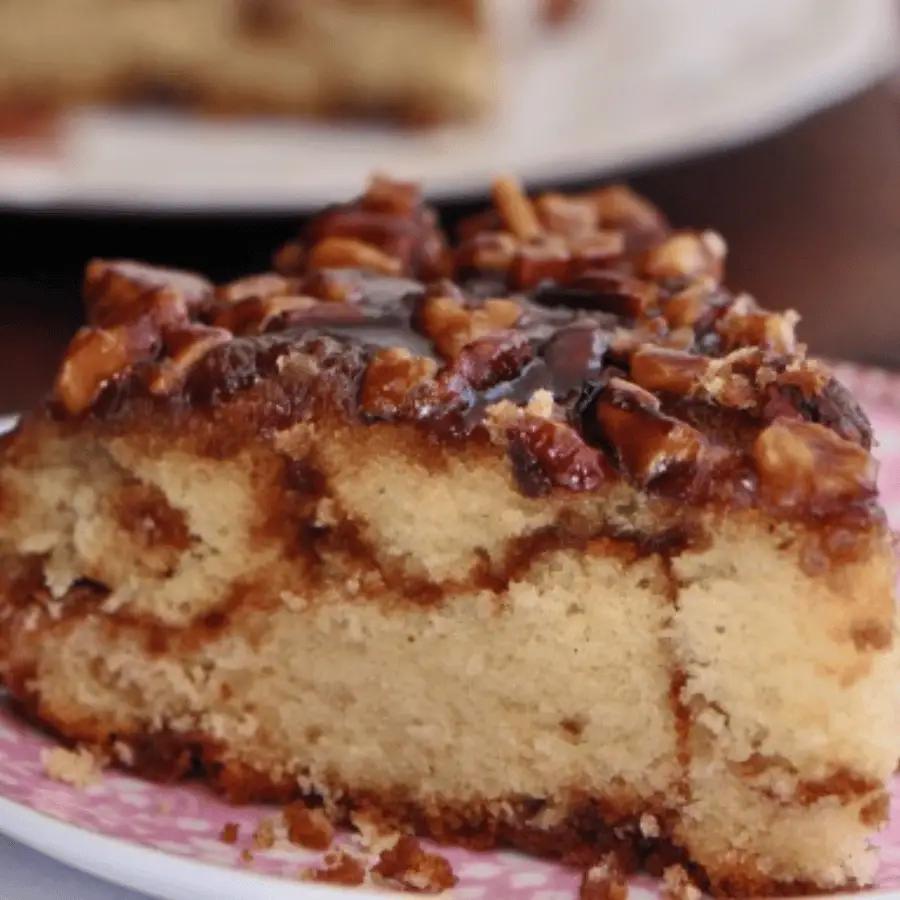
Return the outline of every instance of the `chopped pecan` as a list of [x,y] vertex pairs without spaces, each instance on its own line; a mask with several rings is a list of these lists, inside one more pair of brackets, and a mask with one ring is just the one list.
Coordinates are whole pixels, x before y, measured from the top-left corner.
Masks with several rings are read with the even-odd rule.
[[249,299],[266,299],[270,297],[284,296],[296,292],[297,281],[275,273],[264,273],[246,277],[220,287],[216,291],[216,299],[221,303],[230,304]]
[[705,358],[676,350],[650,345],[644,345],[631,355],[630,366],[631,377],[637,385],[649,391],[670,393],[674,395],[686,396],[693,392],[698,383],[708,371],[710,364]]
[[640,486],[645,486],[662,476],[675,472],[690,479],[698,474],[698,468],[705,445],[704,437],[692,427],[661,412],[659,400],[652,394],[621,379],[613,378],[596,402],[595,415],[603,436],[610,446],[622,469]]
[[464,307],[457,298],[439,296],[424,298],[419,315],[420,325],[425,334],[432,340],[440,353],[446,358],[455,359],[465,345],[475,339],[512,328],[522,316],[522,309],[516,301],[501,299],[487,299],[482,306],[469,309]]
[[571,253],[564,240],[557,237],[551,237],[520,246],[513,260],[509,272],[509,282],[513,287],[524,290],[534,287],[544,281],[559,282],[567,282],[570,268]]
[[726,249],[724,242],[717,233],[709,231],[701,233],[687,231],[675,233],[647,251],[638,261],[641,274],[651,279],[659,281],[690,279],[705,277],[718,282],[722,279]]
[[151,393],[159,395],[170,393],[184,383],[194,365],[215,348],[231,340],[233,334],[226,329],[199,325],[194,325],[180,329],[168,331],[165,337],[165,345],[170,357],[157,366],[150,380],[148,386]]
[[126,260],[105,260],[95,259],[86,266],[83,290],[89,323],[99,328],[108,328],[137,322],[146,317],[158,328],[187,321],[191,312],[204,306],[213,298],[214,288],[208,280],[192,273],[162,268]]
[[787,511],[796,508],[807,508],[823,513],[841,508],[850,502],[874,497],[876,492],[876,466],[870,454],[863,448],[841,437],[822,425],[780,417],[761,432],[754,443],[753,452],[762,493],[766,501],[774,507]]
[[507,272],[515,259],[520,243],[513,235],[502,232],[486,232],[474,236],[462,245],[457,252],[455,264],[458,272],[464,273],[470,270],[482,272]]
[[597,214],[597,223],[600,228],[612,229],[625,231],[627,235],[645,240],[654,238],[659,239],[668,232],[668,223],[659,209],[648,200],[623,185],[611,185],[582,196],[594,204]]
[[715,328],[721,339],[724,350],[733,350],[743,347],[755,347],[781,354],[790,354],[797,351],[795,328],[799,318],[795,311],[789,310],[783,313],[775,313],[762,310],[750,296],[743,295],[738,297],[717,321]]
[[308,267],[313,270],[319,269],[340,268],[361,269],[387,275],[400,275],[402,271],[402,263],[400,259],[390,255],[369,244],[353,238],[343,237],[326,237],[310,250],[308,258]]
[[666,320],[672,328],[693,327],[708,311],[713,301],[719,298],[716,280],[710,277],[702,277],[691,283],[661,303],[661,310]]
[[401,412],[413,391],[420,386],[432,380],[437,369],[437,363],[426,357],[418,357],[401,348],[388,348],[377,353],[370,362],[365,374],[360,394],[360,409],[366,415],[375,418],[389,418]]
[[121,325],[106,329],[84,327],[75,335],[60,366],[54,385],[54,396],[71,415],[79,415],[87,411],[94,403],[106,383],[112,378],[128,370],[135,362],[153,355],[160,342],[157,330],[151,325],[142,323],[135,325]]
[[570,238],[586,236],[596,231],[599,223],[599,210],[597,205],[590,197],[572,196],[555,193],[545,193],[534,200],[534,207],[540,223],[549,232]]
[[529,242],[541,236],[543,230],[533,205],[516,179],[509,177],[500,177],[493,184],[493,197],[495,205],[505,226],[515,237],[524,242]]
[[360,202],[364,210],[396,216],[410,217],[422,206],[422,196],[420,187],[417,183],[411,182],[399,181],[383,175],[375,175],[370,180]]

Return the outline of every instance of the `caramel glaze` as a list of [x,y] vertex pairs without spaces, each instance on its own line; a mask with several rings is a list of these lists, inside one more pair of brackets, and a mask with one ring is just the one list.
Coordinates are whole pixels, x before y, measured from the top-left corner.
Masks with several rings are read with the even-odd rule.
[[[872,429],[862,410],[830,373],[795,344],[791,317],[768,312],[720,285],[724,246],[716,235],[671,231],[649,204],[620,188],[574,198],[538,197],[522,225],[520,203],[503,226],[508,192],[498,199],[499,212],[476,222],[453,252],[412,186],[376,179],[363,199],[327,210],[275,258],[279,270],[215,289],[199,278],[132,263],[96,262],[89,267],[86,291],[93,326],[77,336],[61,371],[49,412],[62,421],[92,420],[114,428],[168,411],[227,418],[228,403],[240,397],[243,417],[253,406],[253,426],[264,432],[330,413],[358,423],[415,422],[433,440],[456,443],[501,435],[522,492],[539,497],[554,490],[591,491],[622,478],[651,494],[693,504],[759,505],[784,517],[863,526],[879,519],[871,462]],[[77,351],[102,333],[121,343],[126,364],[111,372]],[[554,398],[539,413],[528,404],[539,390]],[[315,268],[316,259],[345,259],[348,268]],[[823,487],[814,474],[824,466],[837,475]],[[84,375],[75,392],[62,379]],[[89,398],[82,408],[73,407],[71,396]]]

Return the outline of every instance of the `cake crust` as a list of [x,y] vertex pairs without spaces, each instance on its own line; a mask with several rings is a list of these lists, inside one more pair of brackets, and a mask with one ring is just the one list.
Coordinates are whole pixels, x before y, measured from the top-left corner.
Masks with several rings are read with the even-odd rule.
[[85,274],[89,325],[73,339],[50,399],[3,443],[0,471],[0,677],[29,717],[149,778],[199,775],[236,802],[310,798],[340,822],[368,809],[423,834],[476,847],[510,846],[591,866],[614,850],[633,866],[685,865],[715,893],[747,896],[866,885],[875,871],[868,838],[886,816],[886,785],[898,757],[893,557],[890,536],[875,493],[871,427],[853,397],[794,339],[792,314],[768,312],[723,287],[725,244],[712,232],[672,230],[656,208],[622,188],[528,199],[509,178],[497,181],[494,210],[447,238],[413,186],[378,178],[360,200],[328,209],[276,255],[275,270],[218,287],[195,275],[119,261],[94,261]]

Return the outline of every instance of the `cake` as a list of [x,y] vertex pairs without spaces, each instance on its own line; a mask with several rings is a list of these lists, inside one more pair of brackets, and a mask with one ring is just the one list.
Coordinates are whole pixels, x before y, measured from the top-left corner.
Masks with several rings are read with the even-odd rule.
[[493,207],[448,238],[414,186],[377,177],[360,199],[325,210],[274,256],[273,270],[219,286],[195,274],[119,260],[94,260],[87,268],[84,292],[89,324],[73,337],[49,399],[5,439],[0,460],[0,677],[24,716],[148,779],[199,777],[236,803],[308,801],[341,825],[368,815],[422,836],[479,849],[509,847],[590,869],[614,857],[625,871],[679,866],[717,895],[748,896],[862,887],[873,882],[877,860],[869,841],[888,816],[888,783],[900,753],[892,541],[876,495],[871,426],[853,397],[794,337],[795,314],[768,311],[724,286],[725,243],[715,232],[672,228],[655,206],[623,187],[530,199],[509,177],[497,180]]
[[36,0],[0,4],[0,110],[38,110],[97,104],[162,103],[217,113],[327,116],[348,113],[385,117],[415,124],[469,119],[482,113],[494,99],[496,83],[493,53],[487,37],[483,0],[126,0]]

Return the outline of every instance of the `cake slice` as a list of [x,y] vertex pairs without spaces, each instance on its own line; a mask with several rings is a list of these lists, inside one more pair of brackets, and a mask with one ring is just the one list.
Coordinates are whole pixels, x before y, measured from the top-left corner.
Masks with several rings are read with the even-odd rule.
[[340,823],[368,813],[423,835],[476,848],[511,847],[588,867],[615,852],[625,867],[680,862],[716,894],[745,896],[870,885],[878,861],[868,842],[888,814],[887,784],[900,754],[892,544],[876,495],[870,425],[851,395],[795,341],[793,314],[768,312],[723,287],[725,243],[713,232],[670,229],[656,208],[623,188],[530,200],[507,178],[496,183],[495,209],[465,225],[458,241],[447,241],[413,186],[376,179],[361,200],[327,210],[276,256],[277,270],[216,287],[200,276],[115,260],[90,263],[84,287],[90,325],[77,333],[59,370],[52,397],[5,440],[0,465],[0,676],[22,711],[69,741],[96,748],[136,774],[154,778],[200,777],[235,802],[309,799]]
[[493,100],[496,86],[493,55],[487,39],[482,0],[126,0],[34,0],[0,4],[0,109],[67,108],[76,105],[154,101],[219,113],[307,115],[364,114],[414,123],[469,119],[482,113]]

